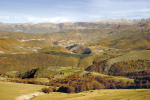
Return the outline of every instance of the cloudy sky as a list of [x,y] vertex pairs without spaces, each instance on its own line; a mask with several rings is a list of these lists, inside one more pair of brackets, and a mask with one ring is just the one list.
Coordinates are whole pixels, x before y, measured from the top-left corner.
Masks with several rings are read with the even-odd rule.
[[129,19],[133,19],[150,18],[150,0],[1,0],[0,3],[0,22],[7,23],[26,23],[31,22],[35,23],[48,22],[56,23],[65,22],[71,22],[90,21],[112,18],[115,19],[124,18]]

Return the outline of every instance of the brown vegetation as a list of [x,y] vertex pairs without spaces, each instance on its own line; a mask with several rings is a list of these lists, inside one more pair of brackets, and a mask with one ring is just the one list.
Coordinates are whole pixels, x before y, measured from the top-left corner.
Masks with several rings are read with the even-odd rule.
[[[70,93],[76,93],[88,90],[103,89],[123,89],[140,88],[149,88],[150,86],[150,80],[149,76],[148,78],[142,77],[144,78],[136,78],[134,83],[130,82],[131,81],[125,82],[122,80],[121,80],[118,82],[114,80],[107,76],[108,77],[104,76],[86,76],[82,77],[78,75],[81,71],[78,72],[66,78],[53,80],[54,79],[50,79],[50,82],[44,82],[34,81],[34,79],[26,79],[10,80],[13,82],[25,83],[32,84],[37,84],[42,85],[53,86],[55,87],[43,88],[42,90],[43,92],[48,93],[57,91],[61,92]],[[59,88],[59,89],[57,88],[58,86]]]
[[[132,72],[136,70],[140,70],[149,69],[150,67],[150,61],[148,60],[135,60],[137,61],[131,60],[133,61],[126,61],[122,62],[114,63],[109,70],[109,73],[107,74],[115,76],[117,75],[118,76],[128,76],[130,75],[125,73],[127,73],[132,71]],[[124,74],[126,75],[123,75]]]

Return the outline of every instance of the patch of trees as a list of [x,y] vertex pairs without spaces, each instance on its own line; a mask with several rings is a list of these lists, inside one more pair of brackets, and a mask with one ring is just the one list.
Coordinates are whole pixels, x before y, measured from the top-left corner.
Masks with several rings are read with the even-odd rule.
[[35,84],[51,86],[48,88],[43,88],[42,91],[46,93],[55,92],[55,91],[69,93],[76,93],[88,90],[103,89],[121,89],[144,88],[149,88],[150,86],[150,78],[146,78],[138,79],[140,78],[135,79],[135,82],[133,83],[129,81],[127,82],[122,81],[124,80],[120,80],[119,82],[114,80],[112,77],[108,76],[87,76],[89,75],[80,77],[79,74],[81,71],[78,72],[66,78],[60,79],[55,79],[57,80],[52,79],[51,78],[49,82],[44,82],[36,81],[33,79],[21,79],[11,80],[11,82],[26,83],[31,84]]
[[35,69],[33,69],[28,71],[24,73],[19,74],[18,78],[19,77],[23,79],[28,78],[35,78],[35,74],[37,70],[38,72],[39,68]]
[[101,61],[97,63],[94,63],[93,61],[93,65],[92,65],[85,69],[87,71],[93,71],[101,73],[104,73],[104,70],[107,60],[102,60],[104,61]]
[[150,76],[138,76],[134,77],[135,79],[135,81],[134,81],[138,89],[139,88],[150,88]]
[[150,68],[150,61],[148,60],[135,60],[137,61],[133,60],[132,61],[128,61],[122,62],[114,63],[109,70],[108,74],[110,75],[117,76],[135,76],[130,74],[139,74],[137,73],[129,73],[127,72],[132,72],[136,70],[145,70]]
[[117,76],[121,76],[126,77],[133,79],[136,79],[136,77],[150,77],[150,70],[144,70],[140,71],[131,71],[127,72],[127,71],[117,74],[117,73],[113,75]]
[[86,68],[85,70],[88,71],[93,71],[101,73],[105,73],[104,68],[105,70],[107,60],[113,58],[118,57],[113,55],[110,57],[104,58],[104,60],[98,61],[94,60],[92,65]]

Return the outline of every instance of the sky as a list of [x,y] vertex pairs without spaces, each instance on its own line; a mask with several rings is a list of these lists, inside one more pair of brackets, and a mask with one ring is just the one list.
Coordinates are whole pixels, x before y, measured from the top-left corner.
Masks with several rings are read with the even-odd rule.
[[77,22],[90,21],[108,19],[110,18],[115,19],[124,18],[129,19],[133,19],[150,18],[150,0],[0,0],[0,22],[5,23],[31,23],[29,22],[35,23],[50,22],[54,23],[69,22]]

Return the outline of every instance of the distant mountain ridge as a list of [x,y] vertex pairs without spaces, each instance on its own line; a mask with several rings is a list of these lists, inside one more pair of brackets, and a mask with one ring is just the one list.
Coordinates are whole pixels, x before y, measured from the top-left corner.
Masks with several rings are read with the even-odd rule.
[[134,20],[122,18],[118,19],[114,19],[110,18],[108,19],[102,20],[88,21],[87,22],[100,23],[108,23],[113,24],[122,23],[126,23],[137,24],[148,19],[143,18],[141,19],[134,19]]
[[142,22],[148,19],[140,19],[130,20],[122,18],[120,19],[115,19],[117,20],[112,19],[100,20],[95,21],[81,22],[69,23],[71,22],[58,23],[58,24],[46,22],[47,23],[40,23],[36,24],[32,23],[16,23],[12,24],[8,23],[0,23],[0,31],[12,31],[17,32],[34,33],[47,33],[63,31],[73,29],[77,29],[94,28],[109,28],[114,27],[114,24],[122,23],[137,24]]

